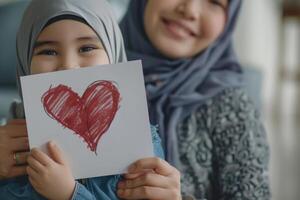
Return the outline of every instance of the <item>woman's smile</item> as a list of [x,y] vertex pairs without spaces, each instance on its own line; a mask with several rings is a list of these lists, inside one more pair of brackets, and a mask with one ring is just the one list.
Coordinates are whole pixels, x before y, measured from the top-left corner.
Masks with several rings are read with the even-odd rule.
[[196,31],[192,29],[196,29],[192,27],[194,25],[189,25],[189,24],[183,21],[170,19],[166,18],[162,18],[161,20],[163,24],[165,32],[175,39],[179,39],[179,40],[183,39],[187,39],[192,37],[196,37],[197,35]]

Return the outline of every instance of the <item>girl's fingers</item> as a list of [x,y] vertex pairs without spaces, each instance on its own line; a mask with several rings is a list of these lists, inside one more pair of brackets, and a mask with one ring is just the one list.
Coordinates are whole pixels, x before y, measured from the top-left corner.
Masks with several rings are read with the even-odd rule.
[[58,146],[52,141],[51,140],[48,144],[48,149],[52,159],[56,162],[63,165],[65,164],[65,159],[62,152]]
[[168,177],[165,177],[161,175],[152,173],[148,173],[144,175],[132,180],[124,180],[120,182],[119,181],[118,188],[121,189],[129,189],[136,188],[142,186],[148,186],[164,188],[169,188],[173,186],[175,186]]
[[29,146],[28,137],[19,137],[17,138],[13,138],[12,137],[10,146],[12,150],[12,151],[16,152],[21,151],[29,151]]
[[27,165],[26,169],[28,176],[33,180],[38,180],[39,179],[39,175],[37,171],[35,171],[32,167],[28,166]]
[[141,159],[132,164],[128,169],[129,173],[135,173],[145,169],[152,169],[157,173],[164,176],[168,176],[175,172],[175,168],[170,165],[165,161],[161,159],[156,157],[151,157],[153,158],[147,158]]
[[36,189],[38,185],[36,181],[36,180],[29,176],[28,177],[28,178],[32,186]]
[[31,156],[32,156],[39,162],[43,165],[45,166],[49,166],[49,165],[53,164],[53,160],[47,155],[43,152],[35,148],[31,150]]
[[132,174],[125,174],[122,176],[126,179],[134,179],[138,177],[143,175],[145,173],[136,173]]
[[151,169],[145,169],[147,170],[142,170],[142,172],[136,173],[131,173],[133,174],[128,173],[123,175],[124,178],[127,179],[134,179],[147,173],[156,173]]
[[117,193],[120,198],[125,199],[174,199],[174,200],[178,199],[178,195],[176,190],[168,190],[163,188],[159,188],[147,186],[143,186],[145,187],[140,187],[132,189],[118,189]]
[[42,172],[43,171],[44,171],[45,166],[44,166],[39,162],[32,156],[29,156],[27,160],[29,166],[33,169],[38,173]]

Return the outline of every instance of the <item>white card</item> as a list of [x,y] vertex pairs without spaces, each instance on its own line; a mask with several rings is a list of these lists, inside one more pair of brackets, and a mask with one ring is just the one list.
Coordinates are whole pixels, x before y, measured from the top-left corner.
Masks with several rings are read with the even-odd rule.
[[41,149],[46,152],[45,145],[48,141],[52,140],[56,142],[66,155],[67,159],[71,166],[72,172],[76,179],[125,173],[128,166],[135,161],[141,158],[154,156],[148,113],[142,66],[141,61],[133,61],[124,63],[91,67],[33,75],[21,77],[21,82],[29,140],[30,148],[36,147]]

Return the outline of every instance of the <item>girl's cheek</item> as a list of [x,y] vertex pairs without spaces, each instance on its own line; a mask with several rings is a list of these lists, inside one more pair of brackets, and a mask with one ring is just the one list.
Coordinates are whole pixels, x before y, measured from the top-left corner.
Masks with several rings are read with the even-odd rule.
[[92,56],[87,58],[83,58],[83,63],[82,61],[80,66],[92,66],[99,65],[110,64],[110,63],[107,53],[104,51],[99,51],[99,52]]
[[101,64],[110,64],[110,62],[107,54],[105,53],[101,54],[101,56],[99,58],[99,62],[101,62]]
[[36,74],[50,72],[56,71],[58,63],[54,60],[56,59],[49,59],[41,57],[36,57],[38,58],[33,58],[31,64],[31,72],[32,74]]
[[74,52],[75,57],[77,61],[77,66],[82,67],[86,67],[99,65],[108,64],[110,63],[106,51],[103,49],[97,49],[93,50],[85,52]]

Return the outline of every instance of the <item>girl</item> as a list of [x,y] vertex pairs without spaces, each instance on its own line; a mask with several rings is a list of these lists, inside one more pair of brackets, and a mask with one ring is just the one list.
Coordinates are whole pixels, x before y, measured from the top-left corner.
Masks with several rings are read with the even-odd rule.
[[[43,73],[111,63],[126,62],[126,57],[121,33],[105,1],[101,0],[33,0],[26,11],[17,37],[18,69],[18,78],[25,75]],[[2,160],[6,159],[10,163],[14,163],[15,171],[8,169],[8,176],[19,175],[26,173],[29,175],[10,179],[4,179],[0,181],[0,199],[53,199],[57,200],[72,199],[113,199],[133,197],[144,199],[180,199],[180,180],[178,171],[159,158],[148,158],[142,159],[133,164],[128,170],[132,173],[151,178],[132,185],[132,189],[120,189],[116,191],[117,184],[120,180],[120,175],[86,179],[75,182],[67,162],[59,148],[53,141],[48,143],[49,156],[37,149],[32,149],[30,155],[26,157],[28,145],[25,120],[19,120],[0,128],[1,136],[0,141],[3,154]],[[162,156],[156,129],[152,127],[153,142],[156,155]],[[15,105],[13,109],[16,117],[25,117],[20,105]],[[27,161],[28,165],[25,172],[19,167]],[[148,189],[156,195],[150,194]]]
[[156,0],[149,1],[143,0],[132,0],[129,9],[121,23],[127,54],[129,60],[142,59],[151,115],[151,123],[158,124],[167,160],[179,169],[182,175],[182,193],[192,195],[196,198],[219,199],[270,199],[268,176],[268,166],[269,154],[266,136],[261,120],[251,101],[242,89],[242,71],[234,52],[232,42],[232,35],[241,5],[241,0]]

